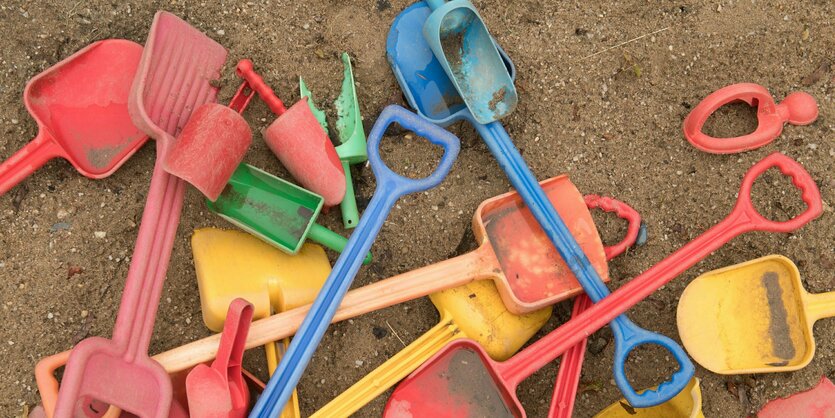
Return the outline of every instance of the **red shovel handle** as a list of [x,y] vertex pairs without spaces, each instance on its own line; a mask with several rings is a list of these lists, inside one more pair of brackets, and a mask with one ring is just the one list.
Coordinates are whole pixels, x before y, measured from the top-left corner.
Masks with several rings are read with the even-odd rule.
[[[805,125],[813,122],[818,117],[818,107],[814,98],[807,93],[796,92],[789,95],[778,105],[766,88],[754,83],[740,83],[727,86],[712,93],[699,103],[684,120],[683,127],[684,136],[694,147],[709,153],[725,154],[746,151],[766,145],[779,136],[786,122],[796,125]],[[703,133],[702,128],[707,119],[718,109],[728,103],[743,101],[750,106],[757,106],[758,127],[753,133],[733,138],[716,138]]]
[[603,197],[593,194],[583,196],[588,209],[600,209],[606,212],[614,213],[620,218],[628,221],[627,233],[620,243],[604,248],[607,261],[621,254],[637,240],[641,224],[641,218],[638,212],[626,203],[620,201],[610,197]]
[[[817,217],[822,213],[822,202],[820,192],[815,182],[810,175],[800,163],[780,153],[773,153],[755,164],[744,176],[735,208],[729,219],[735,215],[746,217],[750,226],[749,230],[757,230],[773,232],[790,232],[796,230]],[[785,175],[791,177],[793,185],[801,191],[801,198],[807,206],[806,210],[800,214],[786,221],[777,221],[771,220],[760,214],[754,206],[751,197],[752,188],[757,178],[771,168],[777,168]]]
[[252,61],[247,59],[240,60],[236,68],[236,74],[241,78],[247,81],[251,88],[258,93],[258,94],[276,116],[280,116],[287,110],[282,101],[278,98],[274,92],[264,81],[260,75],[255,72]]
[[234,382],[239,387],[244,386],[241,373],[242,367],[242,359],[245,349],[246,339],[252,319],[254,309],[252,304],[241,298],[236,298],[230,305],[226,316],[216,359],[212,364],[212,368],[228,376],[230,382]]

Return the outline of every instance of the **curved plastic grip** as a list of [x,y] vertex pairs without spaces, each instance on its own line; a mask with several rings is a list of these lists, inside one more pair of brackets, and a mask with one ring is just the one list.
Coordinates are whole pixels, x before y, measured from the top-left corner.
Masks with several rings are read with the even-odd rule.
[[[684,120],[683,129],[686,139],[695,147],[705,152],[723,154],[741,152],[761,147],[771,142],[781,134],[785,122],[797,125],[805,125],[813,122],[818,117],[818,107],[814,98],[807,93],[797,92],[791,94],[778,106],[767,89],[757,84],[749,83],[740,83],[724,87],[712,93],[699,103]],[[740,100],[751,106],[757,106],[758,127],[753,133],[733,138],[716,138],[702,133],[702,127],[709,117],[722,106]]]
[[[671,399],[687,387],[695,372],[695,367],[681,346],[669,338],[665,336],[642,329],[623,316],[619,316],[611,325],[619,324],[612,327],[616,342],[613,369],[616,384],[630,405],[637,408],[644,408],[658,405]],[[671,379],[662,383],[655,389],[648,389],[639,394],[632,387],[626,376],[625,368],[628,354],[637,347],[646,344],[654,344],[662,347],[670,353],[679,365],[679,369],[672,375]]]
[[640,230],[641,222],[640,214],[633,208],[625,203],[610,197],[603,197],[594,194],[584,195],[584,201],[589,209],[600,209],[605,212],[614,213],[620,218],[628,222],[627,232],[622,241],[614,245],[605,247],[604,249],[607,260],[614,258],[626,251],[626,249],[633,245],[637,239]]
[[[456,136],[442,128],[398,105],[389,105],[381,112],[368,137],[368,157],[379,188],[393,194],[402,195],[427,190],[439,184],[451,169],[460,149],[460,142]],[[411,179],[400,175],[391,170],[381,158],[379,148],[382,137],[388,126],[396,121],[402,128],[409,130],[425,138],[431,143],[442,147],[445,151],[437,167],[429,176],[419,179]]]
[[271,88],[264,81],[260,75],[255,72],[252,61],[248,59],[243,59],[237,64],[236,69],[237,76],[245,80],[250,86],[277,116],[281,116],[286,110],[284,103],[279,99]]
[[[739,192],[737,202],[731,215],[744,216],[753,229],[758,230],[776,232],[790,232],[798,229],[810,221],[818,217],[822,212],[822,203],[820,191],[811,176],[800,163],[778,152],[775,152],[755,164],[744,176]],[[773,221],[763,216],[755,209],[751,197],[753,185],[758,177],[771,168],[778,168],[780,172],[792,179],[792,183],[801,191],[801,198],[807,206],[806,210],[800,214],[786,221]]]

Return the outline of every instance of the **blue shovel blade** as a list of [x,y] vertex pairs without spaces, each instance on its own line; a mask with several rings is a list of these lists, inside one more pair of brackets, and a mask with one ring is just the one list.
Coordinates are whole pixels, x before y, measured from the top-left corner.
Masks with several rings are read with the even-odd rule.
[[[387,42],[387,57],[410,106],[418,111],[421,115],[442,126],[447,126],[457,121],[468,118],[466,104],[422,35],[422,28],[432,11],[422,0],[410,6],[398,15],[392,25]],[[511,78],[515,79],[515,67],[505,52],[493,42],[498,51]]]

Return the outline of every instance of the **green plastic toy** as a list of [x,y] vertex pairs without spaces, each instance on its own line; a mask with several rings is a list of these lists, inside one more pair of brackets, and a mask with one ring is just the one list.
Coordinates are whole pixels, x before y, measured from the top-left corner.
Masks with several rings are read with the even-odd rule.
[[[307,237],[335,251],[342,252],[348,239],[314,222],[324,205],[324,199],[316,194],[247,164],[241,164],[235,171],[226,187],[216,202],[206,201],[209,209],[235,225],[286,252],[297,254]],[[370,251],[363,262],[370,263],[371,257]]]
[[[359,216],[350,169],[350,165],[367,162],[366,136],[364,130],[357,97],[350,58],[347,53],[343,53],[341,57],[344,68],[344,75],[341,93],[334,103],[338,115],[336,126],[340,145],[336,147],[336,151],[342,163],[346,178],[346,194],[340,205],[344,227],[348,229],[354,228],[357,224]],[[300,76],[299,83],[301,97],[308,97],[308,103],[312,112],[327,133],[329,131],[325,113],[316,107],[311,93]]]

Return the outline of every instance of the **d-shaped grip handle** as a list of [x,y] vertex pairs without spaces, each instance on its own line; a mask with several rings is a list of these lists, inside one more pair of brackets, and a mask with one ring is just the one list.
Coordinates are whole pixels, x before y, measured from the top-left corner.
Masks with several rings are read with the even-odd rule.
[[[744,176],[739,192],[738,200],[731,216],[735,215],[747,217],[750,225],[756,230],[776,232],[790,232],[796,230],[822,214],[822,203],[820,191],[808,171],[796,161],[780,153],[774,153],[756,163]],[[771,220],[760,214],[754,206],[751,197],[753,185],[758,177],[771,168],[777,168],[785,175],[791,177],[793,185],[801,191],[801,198],[807,206],[806,210],[800,214],[786,221],[777,221]]]
[[[695,372],[695,367],[681,346],[669,338],[665,336],[642,329],[623,316],[620,316],[612,324],[616,342],[613,367],[614,377],[618,387],[631,406],[638,408],[644,408],[659,405],[671,399],[687,387]],[[679,369],[672,375],[671,379],[660,384],[657,388],[644,390],[639,394],[631,385],[626,376],[625,366],[629,353],[637,347],[646,344],[654,344],[662,347],[670,353],[679,365]]]
[[[398,105],[389,105],[381,113],[374,125],[368,137],[368,157],[379,188],[393,194],[402,195],[427,190],[438,185],[449,172],[460,150],[460,142],[455,135],[408,110]],[[379,147],[382,138],[387,128],[395,122],[405,129],[409,130],[425,138],[431,143],[442,147],[445,151],[437,167],[429,176],[418,179],[407,178],[396,173],[389,168],[381,158]]]
[[589,209],[600,209],[605,212],[614,213],[620,218],[626,220],[628,224],[626,235],[620,242],[614,245],[605,247],[604,249],[607,261],[623,253],[628,248],[636,242],[640,230],[641,222],[640,214],[633,208],[627,204],[611,197],[603,197],[594,194],[584,195],[584,201]]

